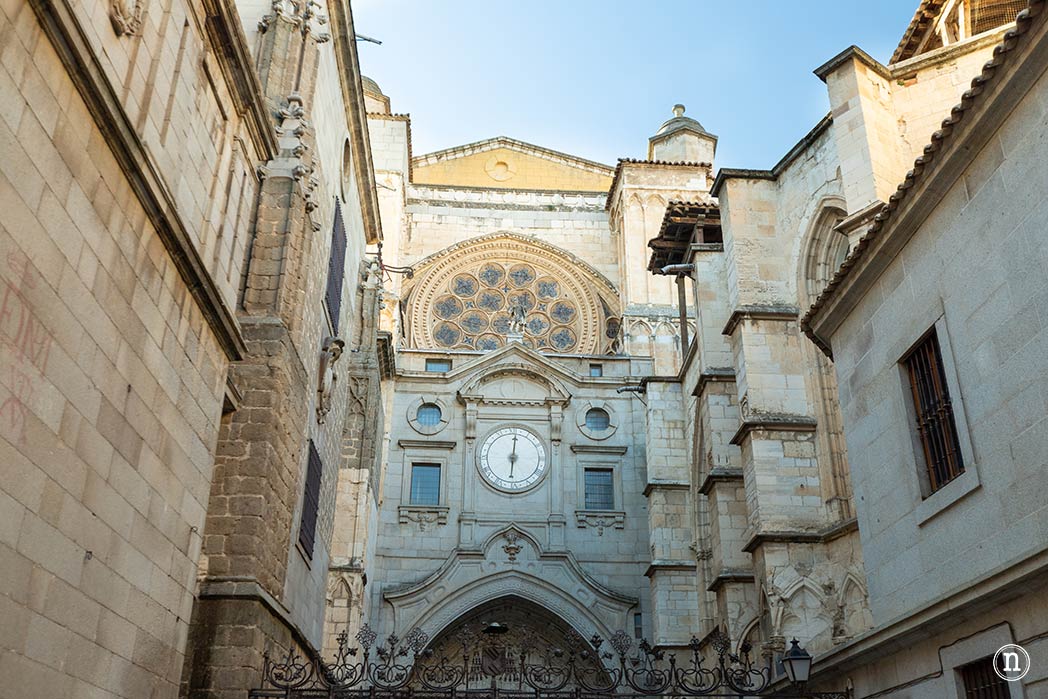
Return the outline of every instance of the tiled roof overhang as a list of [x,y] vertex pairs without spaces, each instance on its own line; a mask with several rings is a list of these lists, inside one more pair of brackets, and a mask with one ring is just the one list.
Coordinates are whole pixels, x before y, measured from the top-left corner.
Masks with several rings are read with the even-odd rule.
[[[1005,33],[1003,41],[993,51],[993,56],[983,67],[982,72],[971,81],[971,87],[963,93],[961,99],[931,138],[905,178],[874,218],[873,223],[851,251],[840,268],[803,317],[800,324],[806,335],[828,356],[832,358],[832,350],[827,340],[815,331],[814,326],[826,317],[830,305],[840,305],[847,286],[859,272],[871,270],[875,273],[876,261],[886,266],[891,258],[882,259],[868,251],[875,246],[879,248],[896,233],[902,222],[917,226],[911,219],[922,212],[913,213],[918,206],[934,207],[939,197],[930,192],[925,198],[907,196],[915,189],[922,190],[929,177],[941,175],[951,161],[960,158],[969,163],[980,150],[980,144],[993,135],[994,129],[978,128],[983,125],[975,119],[1005,117],[1014,105],[998,104],[1002,89],[993,84],[996,76],[998,85],[1006,67],[1011,69],[1013,80],[1016,75],[1029,82],[1041,73],[1032,70],[1022,71],[1012,57],[1022,45],[1024,37],[1044,23],[1046,0],[1031,0],[1028,8],[1017,15],[1015,28]],[[936,189],[940,195],[949,182]],[[973,111],[978,112],[974,120],[970,116]],[[1038,45],[1034,44],[1029,50],[1034,51]],[[987,91],[993,99],[987,101]]]
[[890,63],[897,63],[905,60],[915,55],[928,28],[934,23],[945,4],[945,0],[922,0],[922,1],[891,58]]

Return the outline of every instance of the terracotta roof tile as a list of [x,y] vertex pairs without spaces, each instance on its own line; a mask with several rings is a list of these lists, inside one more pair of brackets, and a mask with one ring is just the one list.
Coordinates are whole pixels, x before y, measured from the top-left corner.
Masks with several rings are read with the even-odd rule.
[[994,49],[992,59],[983,65],[982,73],[971,80],[971,87],[962,94],[960,103],[953,107],[950,114],[941,124],[941,128],[931,135],[930,143],[924,147],[923,155],[915,159],[913,167],[873,219],[873,223],[851,251],[834,276],[802,318],[801,325],[806,335],[828,356],[832,356],[831,350],[813,331],[810,324],[812,319],[835,292],[866,253],[871,244],[891,220],[894,213],[951,135],[955,126],[964,118],[965,114],[976,102],[979,96],[1018,44],[1020,37],[1028,32],[1034,19],[1043,16],[1045,0],[1030,0],[1030,6],[1018,14],[1015,28],[1006,33],[1002,42]]

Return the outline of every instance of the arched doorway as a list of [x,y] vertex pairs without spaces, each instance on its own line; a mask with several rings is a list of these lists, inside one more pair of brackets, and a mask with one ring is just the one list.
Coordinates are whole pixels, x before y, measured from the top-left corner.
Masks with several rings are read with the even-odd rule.
[[[451,672],[465,676],[459,688],[497,688],[505,690],[530,690],[537,683],[555,690],[573,689],[579,676],[590,686],[602,686],[608,682],[607,674],[589,638],[585,639],[567,622],[555,613],[533,602],[514,595],[506,595],[474,607],[441,630],[429,644],[419,661],[418,683],[429,672],[441,675]],[[547,673],[545,677],[537,677],[536,672]]]

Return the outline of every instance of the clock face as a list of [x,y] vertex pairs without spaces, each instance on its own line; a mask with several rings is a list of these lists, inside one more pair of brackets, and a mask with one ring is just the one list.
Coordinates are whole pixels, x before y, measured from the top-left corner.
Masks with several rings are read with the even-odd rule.
[[481,473],[491,484],[500,489],[513,492],[519,492],[529,489],[537,484],[545,473],[547,467],[545,450],[539,438],[530,431],[516,427],[507,427],[492,432],[486,439],[480,448],[478,462]]

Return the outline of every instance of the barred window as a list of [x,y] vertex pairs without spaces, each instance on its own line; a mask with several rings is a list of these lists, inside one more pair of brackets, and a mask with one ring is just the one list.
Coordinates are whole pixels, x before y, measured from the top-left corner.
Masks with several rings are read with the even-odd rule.
[[938,490],[965,471],[939,343],[934,327],[903,360],[908,371],[915,410],[916,425],[922,448],[929,481],[930,493]]
[[339,203],[336,198],[335,205],[335,213],[331,244],[325,301],[334,333],[338,333],[345,262],[347,242],[344,224]]
[[959,668],[964,688],[964,699],[1010,699],[1010,692],[1007,682],[1000,677],[994,670],[994,658],[990,656]]
[[299,543],[307,558],[312,560],[315,542],[320,490],[323,468],[321,458],[314,444],[310,439],[304,497],[299,532]]
[[440,484],[440,464],[414,463],[411,470],[410,497],[410,504],[417,505],[435,506],[439,504]]
[[585,509],[609,510],[614,508],[613,475],[612,469],[588,468],[584,472],[584,493]]

